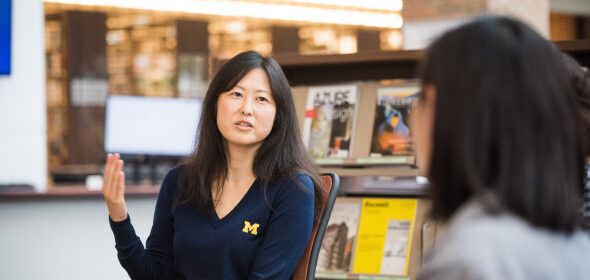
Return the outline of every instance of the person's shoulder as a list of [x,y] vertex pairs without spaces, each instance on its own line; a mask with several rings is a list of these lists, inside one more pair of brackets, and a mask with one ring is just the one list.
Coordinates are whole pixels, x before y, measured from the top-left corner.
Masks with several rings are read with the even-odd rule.
[[[535,270],[530,268],[536,266],[531,260],[539,264],[547,264],[541,271],[558,275],[566,275],[568,271],[555,268],[551,269],[550,264],[560,261],[560,256],[564,259],[578,259],[579,254],[588,255],[587,250],[582,249],[588,240],[582,233],[573,236],[536,227],[519,217],[508,212],[488,214],[473,206],[464,209],[458,213],[459,217],[451,221],[445,235],[439,242],[428,263],[432,270],[440,271],[445,269],[462,267],[465,273],[477,275],[499,276],[500,272],[504,276],[495,278],[509,279],[515,275],[521,274],[528,275],[537,275]],[[564,262],[561,266],[568,266]]]
[[295,173],[293,176],[295,177],[297,181],[303,184],[309,189],[313,189],[313,187],[314,183],[310,175],[306,173],[298,172],[300,173]]
[[509,215],[491,215],[484,211],[480,204],[475,201],[470,201],[458,210],[450,221],[443,237],[437,244],[435,250],[431,256],[433,262],[439,266],[443,266],[448,265],[453,266],[458,263],[469,264],[476,267],[482,267],[482,263],[496,259],[498,254],[511,251],[502,249],[516,241],[526,237],[527,233],[522,224]]
[[180,164],[173,167],[169,170],[164,178],[163,182],[165,183],[167,182],[171,183],[172,182],[178,182],[180,177],[186,168],[184,164]]
[[162,190],[169,193],[173,193],[177,190],[180,180],[180,178],[186,167],[183,163],[179,165],[175,166],[170,169],[164,178],[161,185],[161,192]]
[[432,253],[428,256],[419,279],[514,279],[526,274],[526,279],[538,279],[550,275],[547,279],[581,279],[563,276],[568,275],[582,275],[581,271],[585,272],[589,269],[580,269],[580,262],[585,262],[590,256],[589,238],[582,233],[577,233],[570,236],[534,227],[515,216],[505,215],[478,217],[479,219],[461,227],[449,228]]
[[269,187],[267,188],[270,195],[273,196],[280,201],[284,200],[301,199],[307,200],[314,197],[314,183],[310,175],[303,173],[294,173],[289,175],[270,183]]
[[301,190],[314,190],[314,183],[310,175],[306,173],[300,172],[290,174],[290,175],[280,180],[278,184],[286,191]]
[[[459,223],[449,225],[448,244],[453,245],[474,248],[468,251],[473,254],[478,254],[478,251],[485,252],[488,254],[494,253],[505,252],[507,247],[509,251],[514,251],[520,249],[521,245],[526,244],[531,242],[531,238],[536,235],[533,228],[524,221],[512,214],[508,213],[489,214],[482,211],[480,214],[464,220]],[[477,255],[470,255],[465,258],[470,258],[477,257]]]
[[480,227],[475,222],[472,227],[464,228],[450,228],[444,235],[442,239],[437,242],[433,251],[427,254],[425,263],[418,279],[422,280],[427,279],[491,279],[484,277],[491,268],[497,267],[498,253],[502,252],[497,245],[497,240],[494,235],[495,231],[489,232],[483,232],[484,227]]

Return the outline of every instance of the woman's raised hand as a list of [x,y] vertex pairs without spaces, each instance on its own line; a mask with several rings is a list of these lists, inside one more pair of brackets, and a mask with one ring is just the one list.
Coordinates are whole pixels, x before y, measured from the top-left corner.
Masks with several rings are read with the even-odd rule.
[[127,209],[124,197],[125,187],[125,176],[123,169],[124,162],[120,159],[120,155],[118,154],[108,154],[104,171],[103,187],[102,189],[104,198],[106,202],[111,219],[116,222],[125,220],[127,217]]

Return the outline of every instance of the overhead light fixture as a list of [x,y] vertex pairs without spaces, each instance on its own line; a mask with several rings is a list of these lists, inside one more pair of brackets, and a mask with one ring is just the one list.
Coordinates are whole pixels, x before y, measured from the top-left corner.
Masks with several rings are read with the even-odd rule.
[[403,0],[284,0],[278,2],[282,2],[298,4],[314,4],[319,5],[349,8],[358,8],[375,10],[386,11],[400,12],[403,7]]
[[[223,0],[218,1],[206,0],[169,0],[165,1],[159,0],[45,0],[46,3],[54,3],[89,6],[102,6],[126,9],[131,9],[186,13],[205,15],[274,20],[275,21],[298,22],[343,25],[384,28],[401,28],[403,24],[401,14],[392,12],[379,12],[344,9],[333,9],[321,7],[241,1]],[[383,1],[368,1],[372,2],[385,2]]]

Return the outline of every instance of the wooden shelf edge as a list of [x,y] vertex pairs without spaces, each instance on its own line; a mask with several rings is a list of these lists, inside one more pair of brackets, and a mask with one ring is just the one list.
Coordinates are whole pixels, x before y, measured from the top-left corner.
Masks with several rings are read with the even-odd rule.
[[398,197],[421,198],[428,198],[428,191],[425,189],[397,189],[393,188],[391,189],[357,189],[343,190],[339,195],[350,197]]
[[309,55],[276,55],[274,57],[280,65],[284,67],[297,66],[307,66],[316,65],[337,64],[366,63],[385,62],[389,63],[395,61],[415,61],[420,59],[425,51],[421,50],[403,50],[401,51],[386,51],[366,52],[350,54]]
[[[273,56],[281,66],[285,67],[308,66],[322,65],[353,64],[359,63],[364,64],[369,64],[381,62],[389,63],[403,61],[416,61],[422,58],[426,52],[423,48],[419,50],[382,51],[367,52],[363,52],[351,54],[337,54],[317,55],[281,54]],[[553,43],[563,51],[586,51],[590,49],[590,39],[579,39],[577,40],[553,41]]]
[[556,41],[552,42],[561,50],[566,52],[581,51],[589,51],[590,49],[590,39],[580,39],[576,40]]
[[411,166],[407,165],[400,166],[379,166],[355,168],[356,167],[341,167],[343,166],[335,167],[334,166],[326,167],[321,166],[320,169],[321,172],[332,172],[336,173],[339,177],[348,176],[379,176],[402,177],[409,177],[418,176],[419,174],[417,169]]
[[[90,190],[83,186],[79,185],[75,185],[73,186],[55,186],[49,187],[47,191],[43,192],[27,191],[8,191],[0,192],[0,201],[19,200],[34,200],[57,199],[67,199],[90,198],[98,198],[102,199],[102,192],[98,190]],[[157,197],[159,190],[159,186],[149,185],[139,185],[137,186],[127,186],[125,194],[127,198],[148,197]]]

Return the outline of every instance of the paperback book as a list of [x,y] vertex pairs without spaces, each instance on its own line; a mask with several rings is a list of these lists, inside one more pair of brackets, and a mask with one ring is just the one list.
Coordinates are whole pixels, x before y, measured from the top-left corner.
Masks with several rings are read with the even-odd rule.
[[329,223],[322,242],[316,270],[320,272],[334,272],[349,273],[351,264],[353,247],[356,239],[361,206],[361,200],[350,198],[341,198],[337,199],[331,214]]
[[363,199],[361,209],[361,216],[359,224],[358,239],[355,248],[352,272],[358,274],[373,274],[407,276],[408,272],[417,205],[417,199],[376,199]]
[[370,154],[371,157],[375,157],[401,155],[411,155],[414,151],[410,130],[409,115],[417,100],[417,93],[421,90],[417,83],[411,83],[394,86],[383,87],[378,89],[377,93],[376,108]]
[[309,153],[314,159],[335,158],[345,158],[349,156],[354,128],[354,124],[356,116],[359,90],[357,84],[351,85],[342,85],[332,86],[310,87],[307,98],[303,137]]

